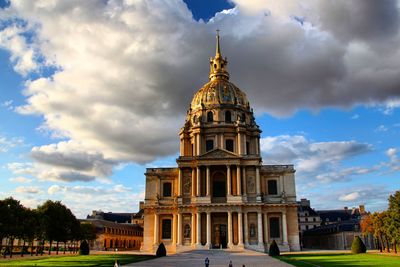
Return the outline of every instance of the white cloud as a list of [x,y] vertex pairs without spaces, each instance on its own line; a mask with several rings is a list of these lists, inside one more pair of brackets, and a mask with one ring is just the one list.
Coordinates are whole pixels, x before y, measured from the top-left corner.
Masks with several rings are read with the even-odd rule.
[[[41,77],[26,80],[24,94],[27,102],[15,109],[20,113],[41,115],[45,122],[38,128],[56,138],[63,138],[60,142],[33,148],[32,153],[35,163],[30,171],[42,180],[61,181],[92,181],[98,178],[105,179],[118,164],[129,162],[147,163],[161,157],[174,154],[178,147],[177,131],[184,122],[184,116],[194,92],[208,80],[208,57],[212,55],[215,29],[221,27],[222,53],[229,58],[229,70],[233,81],[247,93],[256,112],[268,112],[282,117],[303,108],[314,110],[329,106],[347,107],[358,104],[383,103],[394,109],[397,105],[399,77],[400,48],[396,45],[400,37],[397,31],[398,13],[389,0],[378,6],[375,1],[335,2],[319,1],[280,1],[262,0],[252,1],[234,0],[237,8],[219,13],[208,23],[196,22],[185,4],[179,0],[161,1],[15,1],[11,2],[11,7],[0,12],[6,23],[0,34],[0,46],[10,51],[13,67],[23,75],[36,70]],[[334,164],[354,154],[364,153],[368,148],[353,141],[343,142],[311,143],[299,137],[287,146],[279,146],[277,160],[296,159],[299,171],[310,172],[327,167],[330,159]],[[39,70],[48,67],[54,68],[54,74],[45,77]],[[361,8],[354,8],[356,2]]]
[[287,135],[282,135],[278,136],[261,138],[260,142],[264,160],[268,164],[281,164],[296,163],[296,169],[300,172],[315,172],[323,170],[329,167],[329,166],[334,167],[342,161],[351,157],[369,152],[373,148],[368,144],[359,143],[353,140],[351,141],[313,142],[300,135],[293,136]]
[[354,193],[344,194],[346,195],[341,195],[339,198],[340,201],[352,201],[356,200],[360,197],[360,193],[358,192],[352,192]]
[[19,176],[17,177],[13,177],[9,179],[10,182],[19,183],[31,183],[32,181],[32,179],[27,178],[23,176]]
[[19,137],[18,138],[16,137],[10,138],[12,139],[0,135],[0,153],[4,153],[9,151],[11,149],[24,144],[24,139]]
[[26,194],[24,193],[33,194],[38,194],[40,191],[38,187],[34,186],[27,187],[23,186],[20,186],[15,189],[16,192],[19,193]]
[[359,119],[360,115],[359,117],[359,114],[353,114],[355,115],[351,116],[351,119],[354,120]]
[[398,155],[398,149],[396,148],[390,148],[386,151],[386,155],[389,157],[389,161],[387,165],[390,169],[392,171],[400,171],[400,159]]
[[384,125],[380,125],[374,130],[377,132],[387,132],[388,130],[388,128]]

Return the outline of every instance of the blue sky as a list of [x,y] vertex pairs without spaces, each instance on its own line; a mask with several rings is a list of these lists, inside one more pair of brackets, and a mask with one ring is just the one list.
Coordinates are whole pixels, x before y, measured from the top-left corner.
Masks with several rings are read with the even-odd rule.
[[[79,1],[56,1],[52,4],[12,1],[9,8],[0,0],[0,135],[0,198],[13,196],[32,208],[47,199],[63,200],[80,218],[98,208],[105,211],[137,211],[137,202],[144,199],[144,171],[149,166],[175,166],[178,149],[178,132],[183,123],[192,96],[208,79],[208,58],[213,55],[216,29],[221,29],[222,54],[228,57],[231,80],[247,94],[256,114],[256,120],[263,132],[261,143],[264,164],[295,164],[298,199],[308,197],[314,207],[321,209],[348,207],[364,204],[371,211],[386,209],[387,196],[400,188],[400,100],[399,61],[398,3],[387,1],[385,9],[372,3],[338,1],[334,7],[323,1],[317,4],[262,0],[258,1],[186,1],[176,0],[129,3],[94,1],[83,3]],[[364,10],[372,10],[369,21],[359,14],[353,14],[355,4],[364,5]],[[343,17],[354,17],[349,21],[344,21]]]

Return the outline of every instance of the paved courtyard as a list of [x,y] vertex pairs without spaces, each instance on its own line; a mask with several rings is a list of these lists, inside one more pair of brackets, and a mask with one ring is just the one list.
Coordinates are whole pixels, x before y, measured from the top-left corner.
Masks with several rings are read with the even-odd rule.
[[251,267],[286,267],[293,266],[275,259],[265,254],[247,250],[241,252],[237,251],[217,250],[196,250],[163,257],[152,260],[125,265],[126,266],[160,267],[204,267],[204,261],[207,256],[210,261],[210,267],[228,267],[230,259],[232,261],[233,267]]

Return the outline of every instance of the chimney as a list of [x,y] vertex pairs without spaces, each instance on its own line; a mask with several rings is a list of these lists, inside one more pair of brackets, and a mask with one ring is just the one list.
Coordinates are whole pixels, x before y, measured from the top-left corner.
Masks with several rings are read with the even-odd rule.
[[344,207],[344,209],[347,213],[348,210],[348,207],[346,207],[348,206]]
[[360,214],[364,214],[365,212],[365,206],[366,205],[363,204],[359,205],[359,210]]
[[144,209],[144,201],[140,201],[139,204],[139,210]]

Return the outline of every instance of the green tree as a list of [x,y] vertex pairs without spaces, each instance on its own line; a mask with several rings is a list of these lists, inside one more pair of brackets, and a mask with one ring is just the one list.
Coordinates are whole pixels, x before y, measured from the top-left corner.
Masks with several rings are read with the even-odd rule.
[[389,218],[385,221],[389,232],[390,232],[391,236],[391,240],[393,243],[393,248],[396,254],[397,252],[397,246],[400,242],[400,191],[398,191],[394,194],[389,196],[389,206],[387,211],[388,217]]
[[25,209],[23,205],[19,201],[10,197],[3,200],[1,204],[2,207],[0,209],[2,230],[1,230],[3,237],[8,238],[9,242],[10,257],[12,257],[13,245],[15,239],[21,237],[23,232],[23,223],[25,213]]
[[96,229],[94,225],[89,222],[81,222],[80,225],[80,240],[84,240],[91,241],[96,239]]
[[44,204],[38,207],[38,211],[40,212],[41,224],[43,235],[50,245],[49,254],[50,256],[52,244],[55,240],[57,242],[56,247],[57,255],[59,242],[65,242],[72,237],[72,233],[74,224],[76,224],[77,220],[76,218],[68,208],[59,201],[55,201],[47,200]]
[[353,240],[351,248],[351,250],[353,254],[366,253],[366,247],[365,245],[359,236],[356,236]]

